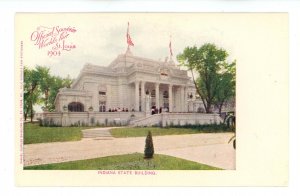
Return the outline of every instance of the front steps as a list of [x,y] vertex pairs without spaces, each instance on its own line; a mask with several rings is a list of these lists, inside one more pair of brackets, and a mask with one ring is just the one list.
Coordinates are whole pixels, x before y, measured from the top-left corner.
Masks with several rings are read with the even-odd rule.
[[163,127],[174,126],[179,126],[209,124],[219,124],[223,123],[223,119],[218,115],[220,114],[213,113],[209,114],[203,113],[177,113],[173,112],[175,113],[164,113],[156,114],[141,118],[134,120],[130,122],[130,126],[138,127],[151,126],[159,126]]

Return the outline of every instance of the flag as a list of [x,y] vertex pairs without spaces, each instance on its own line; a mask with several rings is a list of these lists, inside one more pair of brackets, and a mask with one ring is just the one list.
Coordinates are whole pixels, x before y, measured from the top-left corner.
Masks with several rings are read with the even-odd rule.
[[128,23],[127,34],[126,35],[128,47],[130,44],[130,46],[134,46],[134,43],[133,43],[129,34],[129,21]]

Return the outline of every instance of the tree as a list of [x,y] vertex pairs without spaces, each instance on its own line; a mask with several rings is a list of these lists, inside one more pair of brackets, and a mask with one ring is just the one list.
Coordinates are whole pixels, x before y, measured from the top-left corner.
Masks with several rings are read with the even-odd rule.
[[26,67],[24,67],[24,118],[26,121],[29,114],[31,123],[33,119],[34,113],[33,105],[39,102],[39,91],[38,87],[39,81],[39,75],[37,71],[35,70],[31,70]]
[[57,94],[59,91],[59,89],[64,87],[63,80],[61,77],[57,76],[53,76],[52,78],[52,82],[49,94],[49,102],[47,107],[48,111],[54,111],[55,109],[55,99],[57,95]]
[[36,66],[36,70],[39,77],[39,82],[38,80],[40,90],[44,95],[42,99],[43,104],[44,102],[44,107],[48,109],[49,97],[49,92],[52,84],[53,78],[50,74],[50,68],[41,66]]
[[144,154],[144,158],[149,159],[153,158],[154,150],[153,142],[152,137],[151,131],[149,131],[147,136],[146,138],[145,145]]
[[230,100],[230,99],[235,97],[235,84],[236,82],[235,77],[236,73],[235,68],[235,61],[231,64],[226,66],[226,72],[222,73],[219,74],[219,83],[217,91],[216,98],[214,102],[217,107],[218,107],[219,111],[220,115],[222,111],[222,108],[225,102]]
[[[191,70],[192,77],[197,91],[204,105],[205,111],[210,114],[212,111],[211,109],[212,105],[217,103],[224,104],[223,100],[227,100],[232,93],[227,93],[227,90],[233,88],[233,86],[228,86],[223,82],[227,82],[231,81],[235,83],[234,77],[232,80],[228,77],[233,75],[233,67],[235,67],[235,61],[232,63],[227,63],[228,53],[224,49],[218,48],[215,44],[208,43],[198,48],[196,46],[190,47],[186,47],[183,52],[177,56],[177,58],[181,66],[186,66],[190,72]],[[196,80],[194,72],[196,72],[199,76]]]
[[50,68],[42,66],[37,66],[31,70],[27,67],[24,68],[24,118],[26,121],[29,114],[32,120],[35,112],[33,108],[34,104],[39,104],[45,108],[49,111],[54,111],[55,107],[55,99],[58,92],[60,88],[66,87],[70,87],[71,83],[72,83],[72,79],[68,76],[66,78],[62,78],[58,76],[52,76],[50,73]]
[[73,81],[70,77],[69,74],[67,77],[63,79],[63,87],[70,88]]
[[49,93],[48,103],[47,107],[48,111],[54,111],[55,109],[55,101],[57,94],[58,93],[60,88],[64,88],[64,87],[68,88],[70,87],[72,83],[72,79],[68,76],[66,78],[62,78],[58,76],[52,76],[51,85]]

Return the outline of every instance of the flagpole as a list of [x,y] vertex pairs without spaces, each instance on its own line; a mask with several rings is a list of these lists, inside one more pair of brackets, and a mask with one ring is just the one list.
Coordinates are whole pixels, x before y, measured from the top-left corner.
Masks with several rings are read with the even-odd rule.
[[127,51],[129,51],[130,50],[128,41],[129,29],[129,23],[128,21],[127,32],[126,37],[127,47]]
[[169,49],[170,57],[170,59],[171,61],[173,56],[172,51],[172,44],[171,43],[172,39],[172,35],[170,35]]
[[130,50],[130,46],[134,46],[134,44],[129,33],[129,21],[128,23],[126,36],[127,42],[127,48],[126,55],[132,55],[131,51]]

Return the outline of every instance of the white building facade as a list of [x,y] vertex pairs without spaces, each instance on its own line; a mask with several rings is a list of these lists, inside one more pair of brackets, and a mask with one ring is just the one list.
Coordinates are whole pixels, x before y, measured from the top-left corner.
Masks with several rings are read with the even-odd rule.
[[64,111],[64,107],[68,106],[68,110],[72,110],[68,105],[71,103],[78,103],[83,105],[82,110],[79,106],[78,110],[83,111],[87,111],[92,110],[98,112],[107,112],[114,109],[134,111],[146,112],[146,101],[149,100],[150,108],[163,109],[172,112],[188,112],[188,102],[195,101],[195,88],[187,74],[187,71],[178,69],[172,60],[163,62],[134,56],[128,50],[127,53],[119,56],[107,67],[100,66],[96,65],[86,64],[81,71],[79,75],[72,85],[70,89],[61,89],[56,98],[56,111]]
[[[172,59],[163,61],[157,61],[135,56],[128,49],[126,53],[120,55],[108,66],[101,66],[89,64],[85,64],[76,80],[72,83],[71,88],[66,88],[60,89],[55,101],[56,112],[44,113],[43,119],[54,124],[65,126],[75,125],[93,125],[97,124],[102,125],[119,124],[124,125],[133,124],[137,121],[139,126],[155,125],[178,124],[190,124],[220,122],[220,120],[216,114],[201,114],[197,113],[202,108],[200,100],[196,100],[196,89],[190,78],[185,70],[180,70],[175,64]],[[168,114],[177,114],[175,122],[168,122]],[[186,122],[180,122],[180,115]],[[195,116],[190,114],[195,112]]]

